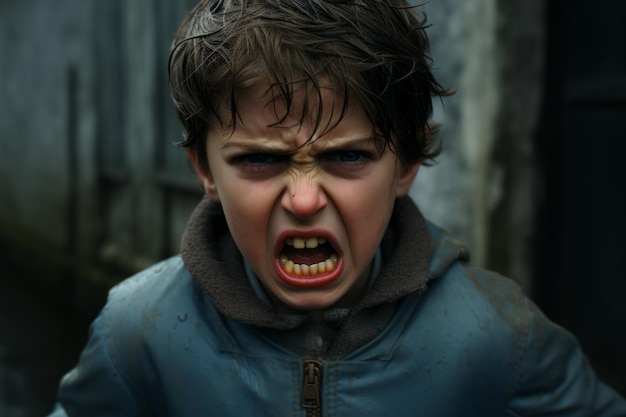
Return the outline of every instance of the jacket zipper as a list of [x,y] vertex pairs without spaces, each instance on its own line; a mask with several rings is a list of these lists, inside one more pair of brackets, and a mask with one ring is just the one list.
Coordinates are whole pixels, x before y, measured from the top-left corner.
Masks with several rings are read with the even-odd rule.
[[304,360],[303,371],[303,381],[301,401],[302,407],[306,409],[306,417],[322,417],[321,400],[322,376],[322,371],[323,367],[321,361],[310,359]]

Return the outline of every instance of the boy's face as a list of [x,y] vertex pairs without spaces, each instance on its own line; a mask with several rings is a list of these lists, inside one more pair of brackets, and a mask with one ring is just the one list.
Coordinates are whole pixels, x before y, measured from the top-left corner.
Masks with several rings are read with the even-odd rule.
[[[381,152],[381,142],[374,142],[371,124],[359,105],[352,103],[343,119],[334,129],[304,146],[315,126],[310,117],[299,123],[303,93],[294,95],[297,118],[288,117],[277,126],[277,114],[282,115],[281,101],[272,101],[262,88],[252,89],[240,97],[238,104],[241,120],[234,131],[215,123],[208,133],[207,152],[208,168],[202,168],[196,163],[196,171],[208,195],[221,203],[233,238],[277,307],[282,311],[297,310],[319,310],[334,306],[351,306],[358,300],[367,285],[372,261],[389,221],[396,197],[407,194],[419,166],[402,166],[396,155],[386,148]],[[328,89],[323,89],[324,109],[342,109],[343,97]],[[338,115],[323,114],[321,126],[336,122]],[[196,154],[190,150],[192,161],[196,162]]]

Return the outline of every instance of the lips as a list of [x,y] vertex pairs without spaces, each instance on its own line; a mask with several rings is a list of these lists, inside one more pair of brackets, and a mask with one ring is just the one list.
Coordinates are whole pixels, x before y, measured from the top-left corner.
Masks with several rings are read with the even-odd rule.
[[290,235],[282,239],[283,243],[280,248],[278,257],[275,261],[275,267],[281,279],[286,283],[293,286],[303,288],[324,286],[330,284],[338,278],[341,272],[343,264],[340,256],[331,243],[331,239],[326,236],[307,233],[309,234]]

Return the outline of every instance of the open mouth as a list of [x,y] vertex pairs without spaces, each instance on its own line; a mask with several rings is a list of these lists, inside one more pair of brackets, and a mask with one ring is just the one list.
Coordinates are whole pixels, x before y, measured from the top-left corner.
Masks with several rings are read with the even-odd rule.
[[338,254],[325,237],[291,237],[287,238],[280,252],[276,265],[281,277],[288,283],[296,286],[305,287],[326,285],[336,279],[340,272],[341,266],[340,258]]

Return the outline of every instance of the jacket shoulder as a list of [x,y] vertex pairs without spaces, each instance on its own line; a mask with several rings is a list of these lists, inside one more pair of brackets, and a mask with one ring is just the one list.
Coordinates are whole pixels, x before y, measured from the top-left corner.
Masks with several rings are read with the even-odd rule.
[[[213,305],[188,272],[180,256],[175,256],[154,265],[121,282],[111,290],[106,304],[101,313],[102,331],[108,335],[110,348],[114,350],[119,349],[127,351],[129,342],[135,343],[145,348],[179,331],[192,321],[197,324],[215,321],[216,311]],[[124,339],[124,343],[117,342]]]
[[155,296],[163,296],[167,294],[172,287],[180,284],[181,278],[186,272],[184,265],[180,256],[174,256],[174,257],[164,260],[153,265],[120,282],[110,290],[107,302],[107,307],[115,306],[117,308],[131,307],[135,302],[143,305],[156,302]]
[[455,313],[449,315],[463,324],[465,334],[472,334],[466,347],[481,357],[484,366],[488,366],[502,385],[493,389],[502,389],[503,398],[510,399],[504,404],[504,410],[511,415],[527,415],[546,414],[571,417],[624,415],[626,406],[623,399],[596,377],[575,337],[565,329],[548,319],[534,303],[525,295],[514,281],[495,273],[461,262],[453,263],[444,275],[432,283],[433,296]]

